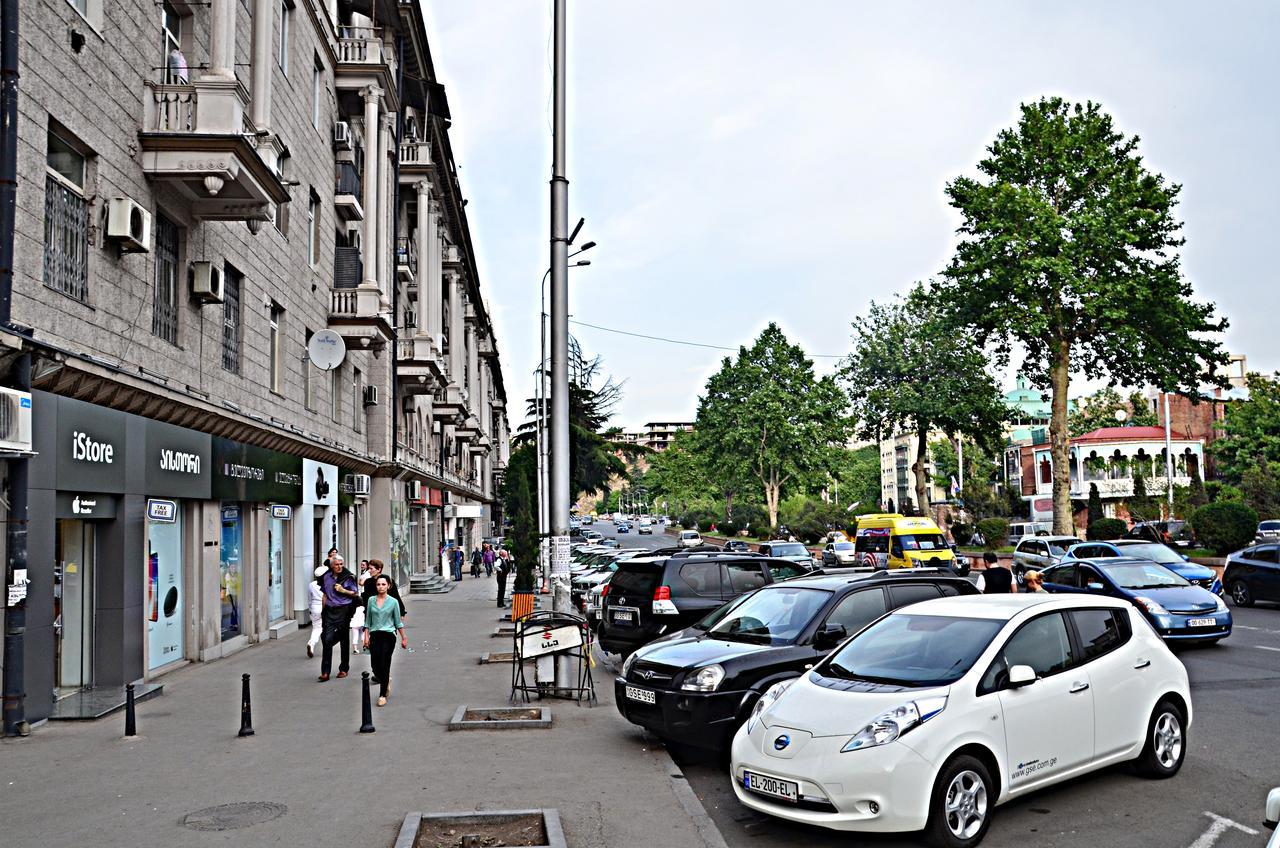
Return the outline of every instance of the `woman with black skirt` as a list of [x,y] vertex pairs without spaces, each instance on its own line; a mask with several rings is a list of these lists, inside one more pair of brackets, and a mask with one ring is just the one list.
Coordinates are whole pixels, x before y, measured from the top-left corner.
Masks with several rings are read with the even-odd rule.
[[391,661],[395,646],[395,635],[399,634],[401,647],[407,648],[407,639],[401,619],[400,602],[389,596],[390,578],[381,574],[376,579],[376,594],[368,599],[366,608],[364,645],[370,652],[371,670],[380,687],[377,706],[385,706],[390,691],[389,680]]

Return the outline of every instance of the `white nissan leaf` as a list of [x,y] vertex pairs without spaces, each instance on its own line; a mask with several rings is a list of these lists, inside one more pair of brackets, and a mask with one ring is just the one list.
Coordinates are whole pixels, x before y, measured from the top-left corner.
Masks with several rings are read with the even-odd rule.
[[802,677],[773,686],[762,696],[732,745],[731,772],[736,795],[747,807],[785,819],[847,831],[886,832],[925,831],[930,843],[948,848],[969,848],[982,840],[997,804],[1117,762],[1131,761],[1144,776],[1167,779],[1179,771],[1187,749],[1192,703],[1185,669],[1135,607],[1126,602],[1100,596],[1021,594],[946,598],[918,603],[883,616],[863,629]]

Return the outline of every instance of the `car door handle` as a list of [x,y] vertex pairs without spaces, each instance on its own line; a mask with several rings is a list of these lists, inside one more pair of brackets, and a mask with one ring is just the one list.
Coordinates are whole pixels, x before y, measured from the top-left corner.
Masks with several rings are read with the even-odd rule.
[[1148,667],[1151,665],[1151,661],[1149,659],[1141,658],[1133,665],[1134,669],[1143,669]]
[[1070,686],[1069,693],[1078,693],[1089,689],[1090,685],[1084,682],[1075,682]]

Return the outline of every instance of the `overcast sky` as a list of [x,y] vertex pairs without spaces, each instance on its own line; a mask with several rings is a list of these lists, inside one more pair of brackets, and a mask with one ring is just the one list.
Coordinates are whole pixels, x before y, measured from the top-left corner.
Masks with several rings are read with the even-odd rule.
[[[1280,369],[1275,244],[1280,225],[1280,112],[1276,107],[1280,4],[1265,2],[896,3],[714,0],[569,2],[569,217],[588,219],[579,241],[596,240],[591,267],[570,271],[573,318],[606,327],[733,348],[750,342],[771,319],[813,356],[846,354],[851,323],[873,299],[884,300],[946,266],[959,216],[945,204],[944,184],[973,168],[998,130],[1017,121],[1018,103],[1047,95],[1099,101],[1127,133],[1140,135],[1147,165],[1184,186],[1180,213],[1185,225],[1184,266],[1199,295],[1214,301],[1230,321],[1227,349],[1248,355],[1251,370]],[[447,87],[455,151],[484,287],[496,325],[513,425],[521,421],[538,356],[538,282],[548,263],[551,61],[549,0],[425,0],[436,72]],[[574,325],[572,332],[627,388],[614,423],[630,427],[657,420],[692,419],[698,393],[725,353],[644,340]],[[835,358],[815,358],[819,368],[831,369]]]

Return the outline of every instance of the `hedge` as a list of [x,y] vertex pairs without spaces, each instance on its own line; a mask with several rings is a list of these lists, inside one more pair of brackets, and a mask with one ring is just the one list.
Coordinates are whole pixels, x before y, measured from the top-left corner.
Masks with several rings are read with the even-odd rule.
[[1190,523],[1200,544],[1212,550],[1218,555],[1225,555],[1246,546],[1254,540],[1258,525],[1258,515],[1254,509],[1242,503],[1219,501],[1198,508],[1191,516]]
[[976,529],[985,539],[985,549],[992,550],[1001,547],[1008,537],[1009,531],[1009,523],[1003,518],[988,518],[977,522]]
[[974,525],[967,523],[959,522],[952,525],[951,530],[953,538],[958,545],[968,545],[972,540],[974,533]]
[[1102,518],[1090,524],[1087,529],[1086,536],[1088,540],[1110,540],[1122,538],[1127,529],[1127,523],[1121,519],[1111,518]]

